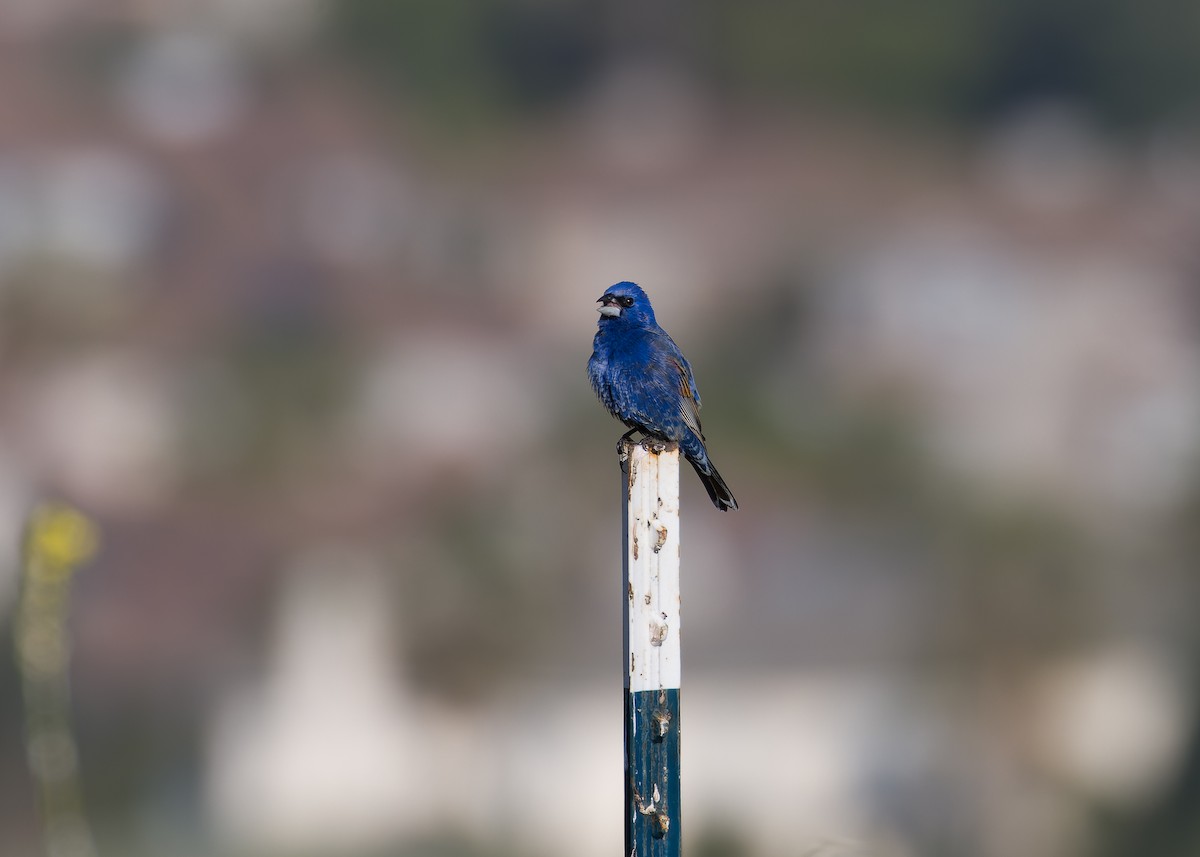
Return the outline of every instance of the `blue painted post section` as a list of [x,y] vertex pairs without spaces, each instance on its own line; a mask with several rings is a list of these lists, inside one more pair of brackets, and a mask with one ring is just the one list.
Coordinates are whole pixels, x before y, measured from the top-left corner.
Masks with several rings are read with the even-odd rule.
[[679,701],[680,672],[679,569],[679,456],[676,444],[652,447],[625,441],[620,448],[623,478],[624,568],[623,578],[625,681],[625,854],[629,857],[678,857],[681,853],[680,794],[680,730]]

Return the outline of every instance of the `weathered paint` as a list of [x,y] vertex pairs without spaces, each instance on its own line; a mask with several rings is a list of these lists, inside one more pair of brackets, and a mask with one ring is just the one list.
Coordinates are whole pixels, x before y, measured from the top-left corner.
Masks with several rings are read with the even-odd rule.
[[680,823],[680,735],[678,725],[679,689],[664,689],[660,691],[626,692],[626,791],[625,854],[640,857],[679,857],[681,852]]
[[[638,444],[628,444],[623,470],[626,486],[624,493],[625,557],[624,592],[640,593],[641,598],[625,599],[627,634],[626,663],[626,685],[632,691],[654,690],[680,687],[679,492],[679,456],[677,447],[672,444],[660,453]],[[653,545],[653,550],[641,549],[646,544]]]
[[622,587],[624,609],[625,719],[625,852],[632,857],[680,857],[679,708],[680,660],[679,520],[679,454],[675,444],[654,448],[626,442],[621,449],[623,479],[624,563]]

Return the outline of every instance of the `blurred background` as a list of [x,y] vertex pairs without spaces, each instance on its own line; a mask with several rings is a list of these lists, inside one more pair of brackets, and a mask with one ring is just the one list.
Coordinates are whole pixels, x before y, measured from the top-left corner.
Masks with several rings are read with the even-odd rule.
[[628,0],[7,0],[0,4],[0,722],[0,853],[22,857],[42,850],[11,632],[19,591],[20,528],[38,499],[65,499],[99,523],[103,548],[76,579],[70,607],[72,713],[91,835],[56,839],[55,857],[600,857],[622,847],[619,426],[596,403],[584,375],[601,291],[622,278],[640,282],[697,371],[711,451],[743,509],[718,515],[689,471],[683,475],[684,840],[693,857],[1152,857],[1200,854],[1200,12],[1184,0],[816,2]]

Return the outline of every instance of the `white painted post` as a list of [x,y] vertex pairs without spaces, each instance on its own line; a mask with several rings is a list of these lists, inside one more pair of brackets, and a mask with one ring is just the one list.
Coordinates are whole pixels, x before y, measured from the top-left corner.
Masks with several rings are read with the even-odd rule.
[[646,444],[623,441],[620,450],[623,477],[624,565],[623,594],[625,629],[625,854],[640,857],[680,857],[679,714],[680,663],[679,506],[679,454],[677,444]]

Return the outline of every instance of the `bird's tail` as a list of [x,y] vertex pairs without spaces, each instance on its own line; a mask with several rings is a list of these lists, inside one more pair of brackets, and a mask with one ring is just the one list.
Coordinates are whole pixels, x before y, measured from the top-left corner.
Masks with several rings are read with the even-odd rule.
[[731,491],[719,473],[707,457],[702,460],[688,456],[688,459],[696,471],[715,507],[721,511],[738,510],[738,504]]

